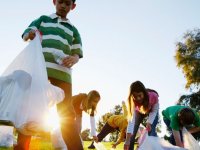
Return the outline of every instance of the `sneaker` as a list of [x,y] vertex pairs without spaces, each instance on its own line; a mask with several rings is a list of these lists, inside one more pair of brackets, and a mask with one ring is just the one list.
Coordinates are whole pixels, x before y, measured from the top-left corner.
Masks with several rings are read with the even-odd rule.
[[95,147],[92,143],[88,148],[89,149],[95,149]]

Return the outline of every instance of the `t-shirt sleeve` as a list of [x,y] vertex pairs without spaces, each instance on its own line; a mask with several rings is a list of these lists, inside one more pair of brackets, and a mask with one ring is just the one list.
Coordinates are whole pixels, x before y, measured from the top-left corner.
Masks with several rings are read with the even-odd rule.
[[96,136],[96,127],[95,118],[91,116],[90,115],[90,119],[91,131],[91,136]]
[[81,58],[83,57],[82,44],[81,37],[77,29],[74,27],[74,31],[72,45],[72,50],[71,48],[72,55],[75,54],[79,55],[80,59]]
[[127,131],[125,132],[133,134],[135,122],[135,113],[136,115],[135,111],[132,117],[130,121],[129,119],[128,122]]
[[26,33],[27,35],[30,31],[31,30],[38,30],[42,21],[43,16],[40,17],[32,22],[24,32],[23,31],[22,38],[23,38]]
[[194,124],[196,127],[200,127],[200,117],[195,111],[195,119]]
[[155,119],[156,115],[158,114],[159,108],[158,95],[154,92],[150,92],[149,94],[150,104],[151,108],[152,106],[150,113],[149,111],[149,116],[147,122],[151,124],[152,124]]
[[178,121],[178,116],[174,115],[175,116],[171,116],[170,119],[171,120],[170,127],[174,130],[178,131],[180,129]]
[[149,112],[149,116],[147,122],[151,124],[153,123],[155,119],[157,114],[158,114],[159,108],[159,103],[158,103],[154,104],[154,105],[150,113]]

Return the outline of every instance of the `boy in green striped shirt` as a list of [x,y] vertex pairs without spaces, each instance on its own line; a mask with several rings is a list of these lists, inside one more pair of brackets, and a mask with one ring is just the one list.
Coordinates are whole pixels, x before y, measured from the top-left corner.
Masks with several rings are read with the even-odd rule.
[[[71,101],[72,94],[71,67],[77,63],[80,60],[78,59],[83,57],[82,50],[82,45],[80,36],[78,30],[70,22],[67,18],[68,13],[75,8],[76,4],[75,5],[75,0],[52,0],[56,8],[56,13],[49,16],[44,15],[33,21],[29,26],[23,33],[22,37],[25,41],[34,39],[36,30],[40,31],[42,38],[42,43],[43,52],[46,64],[48,76],[50,81],[53,85],[57,86],[63,89],[65,93],[65,99],[60,103],[57,106],[59,114],[62,119],[61,124],[61,129],[63,138],[69,150],[82,150],[83,148],[80,137],[75,124],[75,113]],[[27,136],[20,133],[19,132],[17,146],[15,146],[14,150],[28,150],[31,138],[31,136]],[[63,56],[62,60],[59,64],[55,59],[55,55],[56,55],[61,53]]]

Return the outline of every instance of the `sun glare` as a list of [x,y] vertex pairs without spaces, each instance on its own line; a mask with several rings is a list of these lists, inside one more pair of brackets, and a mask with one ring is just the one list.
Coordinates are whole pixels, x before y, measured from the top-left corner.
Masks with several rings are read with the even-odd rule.
[[57,108],[56,107],[52,107],[49,111],[49,114],[48,112],[45,118],[45,127],[46,127],[51,131],[53,131],[59,128],[60,128],[60,120],[59,116],[57,112]]

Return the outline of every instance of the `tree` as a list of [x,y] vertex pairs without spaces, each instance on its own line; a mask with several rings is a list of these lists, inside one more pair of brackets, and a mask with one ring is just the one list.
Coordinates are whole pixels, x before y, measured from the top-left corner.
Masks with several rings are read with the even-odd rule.
[[90,135],[90,129],[86,129],[81,132],[81,137],[83,141],[89,141],[93,140],[89,137]]
[[182,69],[184,74],[187,81],[186,85],[186,89],[191,88],[189,89],[193,92],[191,94],[187,95],[182,95],[179,100],[178,103],[179,104],[189,106],[198,110],[199,112],[200,110],[200,64],[200,29],[196,29],[192,31],[188,31],[187,34],[186,32],[183,38],[185,40],[182,42],[178,42],[176,45],[176,52],[175,57],[177,64],[178,67]]
[[122,110],[122,106],[120,105],[116,105],[112,111],[111,109],[111,113],[114,115],[119,115],[123,113]]
[[187,81],[186,88],[192,87],[190,86],[197,87],[199,90],[200,78],[200,29],[196,29],[192,31],[189,31],[185,34],[183,38],[185,40],[182,42],[178,42],[176,45],[176,52],[175,57],[177,64],[178,67],[182,69],[184,74]]
[[184,105],[187,106],[194,108],[199,112],[200,112],[200,90],[199,92],[190,94],[188,95],[182,95],[179,99],[178,104]]

